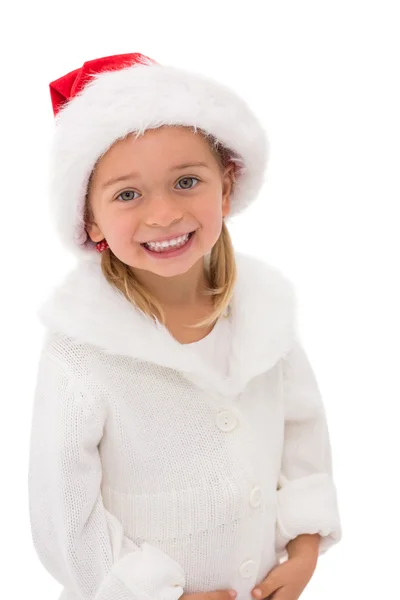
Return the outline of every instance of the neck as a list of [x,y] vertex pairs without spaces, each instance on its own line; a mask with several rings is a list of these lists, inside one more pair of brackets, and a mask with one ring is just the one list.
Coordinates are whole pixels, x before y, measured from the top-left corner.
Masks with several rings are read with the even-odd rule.
[[205,301],[204,292],[209,283],[203,259],[200,259],[190,270],[185,273],[171,277],[163,277],[148,271],[134,269],[135,276],[140,283],[158,300],[163,307],[173,309],[183,309],[197,306]]

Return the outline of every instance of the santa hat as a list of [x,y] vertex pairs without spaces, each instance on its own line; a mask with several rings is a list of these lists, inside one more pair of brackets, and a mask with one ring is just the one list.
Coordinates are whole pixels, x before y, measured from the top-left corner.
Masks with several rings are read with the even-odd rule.
[[230,217],[238,214],[254,200],[262,185],[267,162],[268,140],[265,132],[257,119],[243,99],[226,86],[202,75],[170,66],[161,65],[139,53],[105,57],[85,62],[83,66],[50,83],[50,92],[56,123],[51,152],[50,185],[51,212],[62,240],[79,257],[98,255],[85,229],[83,210],[89,177],[98,159],[119,139],[131,133],[143,133],[147,130],[165,125],[177,125],[198,128],[213,136],[230,151],[233,161],[240,166],[236,174],[236,182],[231,198]]

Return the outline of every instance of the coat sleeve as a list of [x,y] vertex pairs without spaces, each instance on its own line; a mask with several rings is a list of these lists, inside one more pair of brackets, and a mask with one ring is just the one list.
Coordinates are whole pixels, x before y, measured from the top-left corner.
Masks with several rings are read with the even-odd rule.
[[185,581],[182,567],[160,549],[147,543],[138,546],[126,536],[119,520],[105,509],[100,490],[102,471],[98,446],[102,436],[104,421],[103,411],[92,406],[73,374],[68,373],[62,363],[44,351],[40,358],[32,416],[29,467],[29,510],[33,544],[41,563],[54,578],[80,600],[176,600],[182,595]]
[[300,534],[320,534],[319,555],[324,554],[330,547],[339,542],[342,536],[336,489],[333,478],[330,440],[325,410],[316,378],[307,356],[300,342],[297,339],[291,349],[282,360],[282,382],[284,409],[284,439],[280,474],[278,482],[277,495],[276,549],[278,558],[287,557],[286,544]]

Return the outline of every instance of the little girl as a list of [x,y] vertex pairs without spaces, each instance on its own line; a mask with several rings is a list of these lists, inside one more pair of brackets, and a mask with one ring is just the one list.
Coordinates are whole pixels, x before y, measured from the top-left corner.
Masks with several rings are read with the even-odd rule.
[[47,331],[39,363],[32,422],[29,477],[30,518],[35,549],[44,567],[63,587],[61,600],[177,600],[182,596],[226,600],[229,591],[240,600],[262,598],[297,600],[314,573],[318,557],[342,538],[325,412],[317,382],[297,333],[295,292],[292,283],[273,266],[233,250],[225,219],[242,211],[255,199],[263,181],[269,149],[265,132],[245,102],[230,89],[206,77],[158,63],[136,52],[93,60],[49,84],[56,125],[52,154],[51,202],[61,240],[79,257],[76,266],[39,312]]

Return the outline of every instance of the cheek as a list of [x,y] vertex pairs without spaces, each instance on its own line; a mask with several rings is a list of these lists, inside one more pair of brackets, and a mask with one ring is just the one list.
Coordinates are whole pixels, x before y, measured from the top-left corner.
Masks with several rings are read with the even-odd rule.
[[132,213],[127,210],[119,210],[121,211],[110,212],[107,216],[107,235],[109,240],[114,242],[114,245],[121,246],[131,242],[137,227],[137,220]]
[[208,233],[212,237],[218,236],[221,230],[222,224],[222,211],[220,206],[214,201],[213,203],[204,203],[202,207],[197,212],[196,217],[200,224],[202,228],[204,233]]

